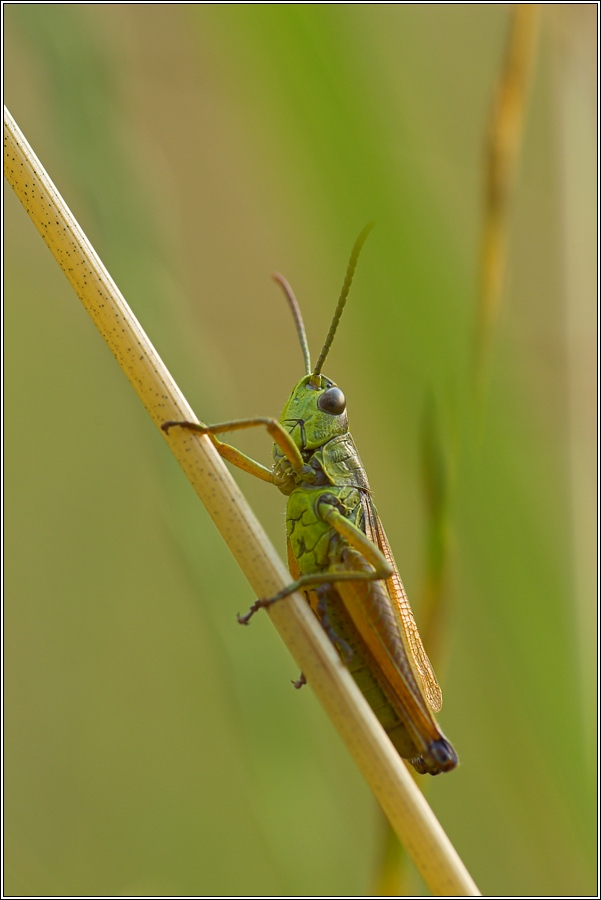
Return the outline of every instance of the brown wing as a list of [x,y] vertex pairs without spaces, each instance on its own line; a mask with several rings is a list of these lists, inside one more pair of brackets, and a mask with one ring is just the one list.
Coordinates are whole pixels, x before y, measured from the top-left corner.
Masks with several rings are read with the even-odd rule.
[[[440,691],[424,651],[399,578],[398,583],[414,632],[413,647],[416,638],[431,677],[424,678],[409,639],[406,622],[399,610],[398,593],[392,579],[385,581],[340,581],[330,587],[327,609],[332,640],[336,635],[350,652],[347,667],[401,756],[409,760],[418,772],[434,774],[454,768],[457,764],[457,754],[440,730],[430,710],[436,702],[436,693],[431,690],[432,683],[438,691],[438,709],[440,705]],[[358,550],[347,546],[341,559],[332,560],[332,566],[347,571],[373,571],[372,566]],[[384,544],[379,543],[375,509],[367,516],[367,534],[392,563],[392,556],[383,532]],[[288,562],[293,579],[301,575],[288,540]],[[316,591],[309,589],[304,592],[314,612],[318,613]]]
[[388,541],[381,522],[369,495],[363,495],[363,505],[365,516],[365,533],[382,552],[393,569],[393,574],[386,582],[389,593],[410,653],[411,658],[430,708],[435,712],[441,711],[442,703],[442,693],[429,659],[423,646],[413,614],[406,594]]
[[[396,610],[392,604],[387,586],[383,581],[341,581],[336,584],[336,594],[340,596],[345,610],[362,642],[362,656],[358,670],[352,673],[401,756],[410,760],[419,771],[433,774],[453,767],[456,763],[456,755],[439,728],[432,714],[403,629]],[[369,572],[374,570],[361,553],[353,548],[344,550],[345,571]],[[381,688],[386,701],[384,707],[378,697],[374,706],[360,680],[364,668]],[[351,665],[357,663],[353,654]]]

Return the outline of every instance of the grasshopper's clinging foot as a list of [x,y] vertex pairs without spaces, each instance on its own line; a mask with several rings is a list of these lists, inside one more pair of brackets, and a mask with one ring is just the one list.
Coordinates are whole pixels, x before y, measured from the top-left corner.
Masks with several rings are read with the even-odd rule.
[[276,600],[280,599],[277,595],[274,598],[258,599],[252,605],[247,613],[243,614],[238,614],[237,617],[238,623],[242,625],[248,625],[251,619],[260,609],[267,608],[273,604]]
[[271,597],[263,599],[256,600],[247,613],[243,615],[238,614],[237,618],[239,623],[245,625],[249,622],[253,615],[260,609],[269,607],[276,602],[289,596],[299,589],[301,582],[301,578],[299,580],[290,584]]
[[172,427],[179,427],[200,433],[207,433],[207,429],[199,423],[176,420],[169,420],[162,423],[160,427],[167,435]]

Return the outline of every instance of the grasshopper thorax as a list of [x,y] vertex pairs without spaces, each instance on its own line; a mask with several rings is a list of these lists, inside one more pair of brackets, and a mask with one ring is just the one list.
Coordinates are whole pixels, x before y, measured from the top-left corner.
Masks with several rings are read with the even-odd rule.
[[346,401],[343,393],[332,380],[324,376],[311,374],[303,377],[294,388],[285,406],[279,422],[289,433],[300,450],[311,451],[323,446],[329,440],[348,431],[348,419],[346,409]]

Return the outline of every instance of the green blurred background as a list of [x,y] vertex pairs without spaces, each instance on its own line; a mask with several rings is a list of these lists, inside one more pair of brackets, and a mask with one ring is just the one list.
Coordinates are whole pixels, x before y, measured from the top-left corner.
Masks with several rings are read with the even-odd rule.
[[[461,754],[458,771],[426,782],[431,805],[484,894],[592,894],[595,890],[595,318],[596,186],[595,5],[544,7],[512,222],[508,279],[493,352],[485,411],[475,412],[472,357],[483,190],[483,157],[490,105],[508,34],[509,8],[501,5],[11,5],[5,6],[5,101],[200,417],[207,421],[278,413],[303,366],[288,309],[268,276],[277,268],[290,280],[301,303],[314,357],[325,336],[353,241],[367,220],[378,221],[359,264],[351,299],[325,370],[348,395],[352,430],[418,620],[431,553],[424,462],[433,453],[445,460],[450,498],[442,515],[448,536],[437,666],[446,696],[440,723]],[[265,616],[243,630],[235,622],[254,597],[191,489],[9,187],[5,190],[6,518],[5,669],[5,894],[38,894],[358,894],[372,891],[383,829],[378,808],[309,689],[294,693],[295,666]],[[284,556],[284,498],[263,484],[235,475]],[[269,439],[260,433],[241,436],[239,446],[267,463]]]

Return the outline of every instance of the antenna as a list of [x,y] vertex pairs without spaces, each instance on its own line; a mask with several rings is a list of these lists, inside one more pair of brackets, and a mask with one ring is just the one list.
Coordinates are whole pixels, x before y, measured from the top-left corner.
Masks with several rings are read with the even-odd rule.
[[310,354],[304,325],[300,309],[293,292],[287,280],[280,273],[274,273],[272,277],[282,288],[286,296],[293,316],[303,355],[305,364],[305,375],[311,375],[311,367]]
[[375,223],[371,221],[361,232],[354,244],[349,261],[341,292],[329,331],[312,375],[316,378],[320,373],[334,338],[349,292],[360,252],[367,237]]

